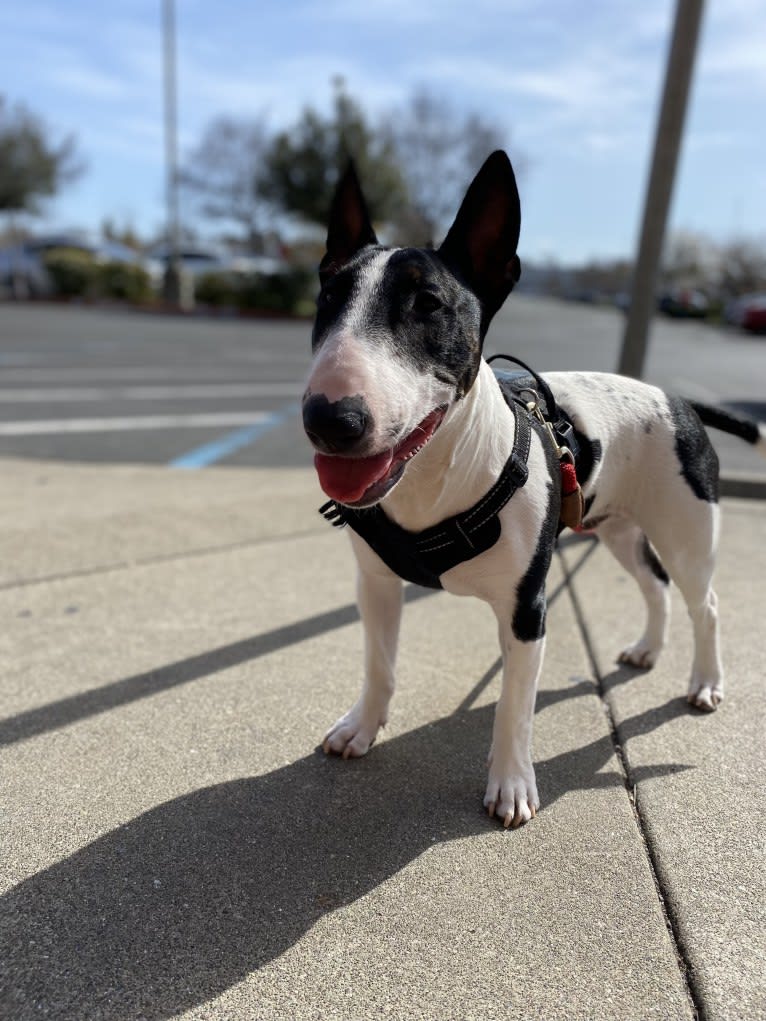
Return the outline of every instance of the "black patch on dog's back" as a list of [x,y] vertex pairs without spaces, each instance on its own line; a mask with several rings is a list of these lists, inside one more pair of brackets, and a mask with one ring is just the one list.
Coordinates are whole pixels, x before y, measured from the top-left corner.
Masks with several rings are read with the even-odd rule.
[[717,502],[719,494],[718,479],[719,463],[718,458],[699,417],[687,401],[679,397],[667,397],[675,432],[675,452],[680,465],[682,475],[696,496],[711,503]]

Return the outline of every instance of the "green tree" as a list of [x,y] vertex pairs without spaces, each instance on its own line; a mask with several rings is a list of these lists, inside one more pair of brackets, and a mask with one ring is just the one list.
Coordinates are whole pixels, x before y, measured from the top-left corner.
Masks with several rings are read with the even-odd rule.
[[338,174],[350,157],[354,160],[360,177],[373,221],[387,222],[399,215],[406,202],[406,191],[391,138],[371,124],[359,103],[350,96],[342,79],[335,79],[332,111],[327,117],[312,107],[306,107],[295,125],[276,136],[266,157],[264,192],[283,210],[312,223],[325,224]]
[[20,105],[12,107],[0,96],[0,211],[8,213],[36,212],[42,199],[54,196],[61,186],[74,180],[85,168],[76,153],[76,144],[73,136],[67,136],[58,145],[51,141],[48,131],[38,117]]

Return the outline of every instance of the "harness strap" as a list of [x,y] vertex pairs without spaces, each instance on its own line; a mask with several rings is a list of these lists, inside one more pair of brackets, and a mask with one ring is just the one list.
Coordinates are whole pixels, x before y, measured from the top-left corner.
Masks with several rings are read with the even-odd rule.
[[454,543],[475,548],[471,538],[485,526],[490,518],[497,515],[517,490],[526,483],[528,476],[527,462],[531,443],[531,431],[529,417],[518,402],[513,401],[510,405],[515,417],[515,435],[513,448],[497,481],[479,502],[467,511],[446,520],[419,533],[415,544],[418,550],[424,553],[446,548]]
[[378,504],[364,509],[349,508],[330,500],[319,511],[335,526],[348,525],[357,532],[393,571],[405,580],[431,588],[441,588],[440,576],[451,568],[488,550],[497,542],[501,532],[499,512],[528,478],[527,462],[531,443],[531,417],[522,403],[504,394],[515,418],[515,431],[513,447],[500,475],[488,492],[470,509],[417,533],[407,531],[390,519]]

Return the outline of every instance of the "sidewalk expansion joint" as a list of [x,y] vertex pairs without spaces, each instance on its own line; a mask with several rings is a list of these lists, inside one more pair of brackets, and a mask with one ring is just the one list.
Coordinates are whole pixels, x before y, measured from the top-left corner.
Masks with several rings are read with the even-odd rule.
[[594,677],[599,698],[606,718],[615,755],[636,826],[642,844],[664,922],[669,936],[694,1021],[703,1021],[706,1016],[704,1005],[692,979],[692,967],[684,951],[684,943],[678,922],[674,915],[661,879],[658,860],[639,806],[637,786],[633,780],[627,754],[620,740],[619,731],[604,685],[603,674],[585,619],[581,604],[573,583],[574,571],[570,569],[561,550],[556,550],[577,625]]
[[39,585],[111,573],[176,561],[226,553],[240,549],[254,548],[283,541],[289,541],[324,534],[327,530],[320,528],[310,528],[286,534],[241,540],[235,542],[156,554],[127,560],[33,577],[0,583],[0,592]]

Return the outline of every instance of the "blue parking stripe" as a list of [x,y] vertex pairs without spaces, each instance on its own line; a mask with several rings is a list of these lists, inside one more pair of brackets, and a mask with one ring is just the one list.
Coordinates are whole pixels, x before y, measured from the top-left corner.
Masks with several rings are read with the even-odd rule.
[[292,402],[258,422],[227,434],[220,439],[203,445],[188,452],[169,462],[169,466],[175,468],[194,469],[204,467],[219,461],[240,449],[252,443],[268,432],[275,428],[297,413],[300,405],[296,402]]

